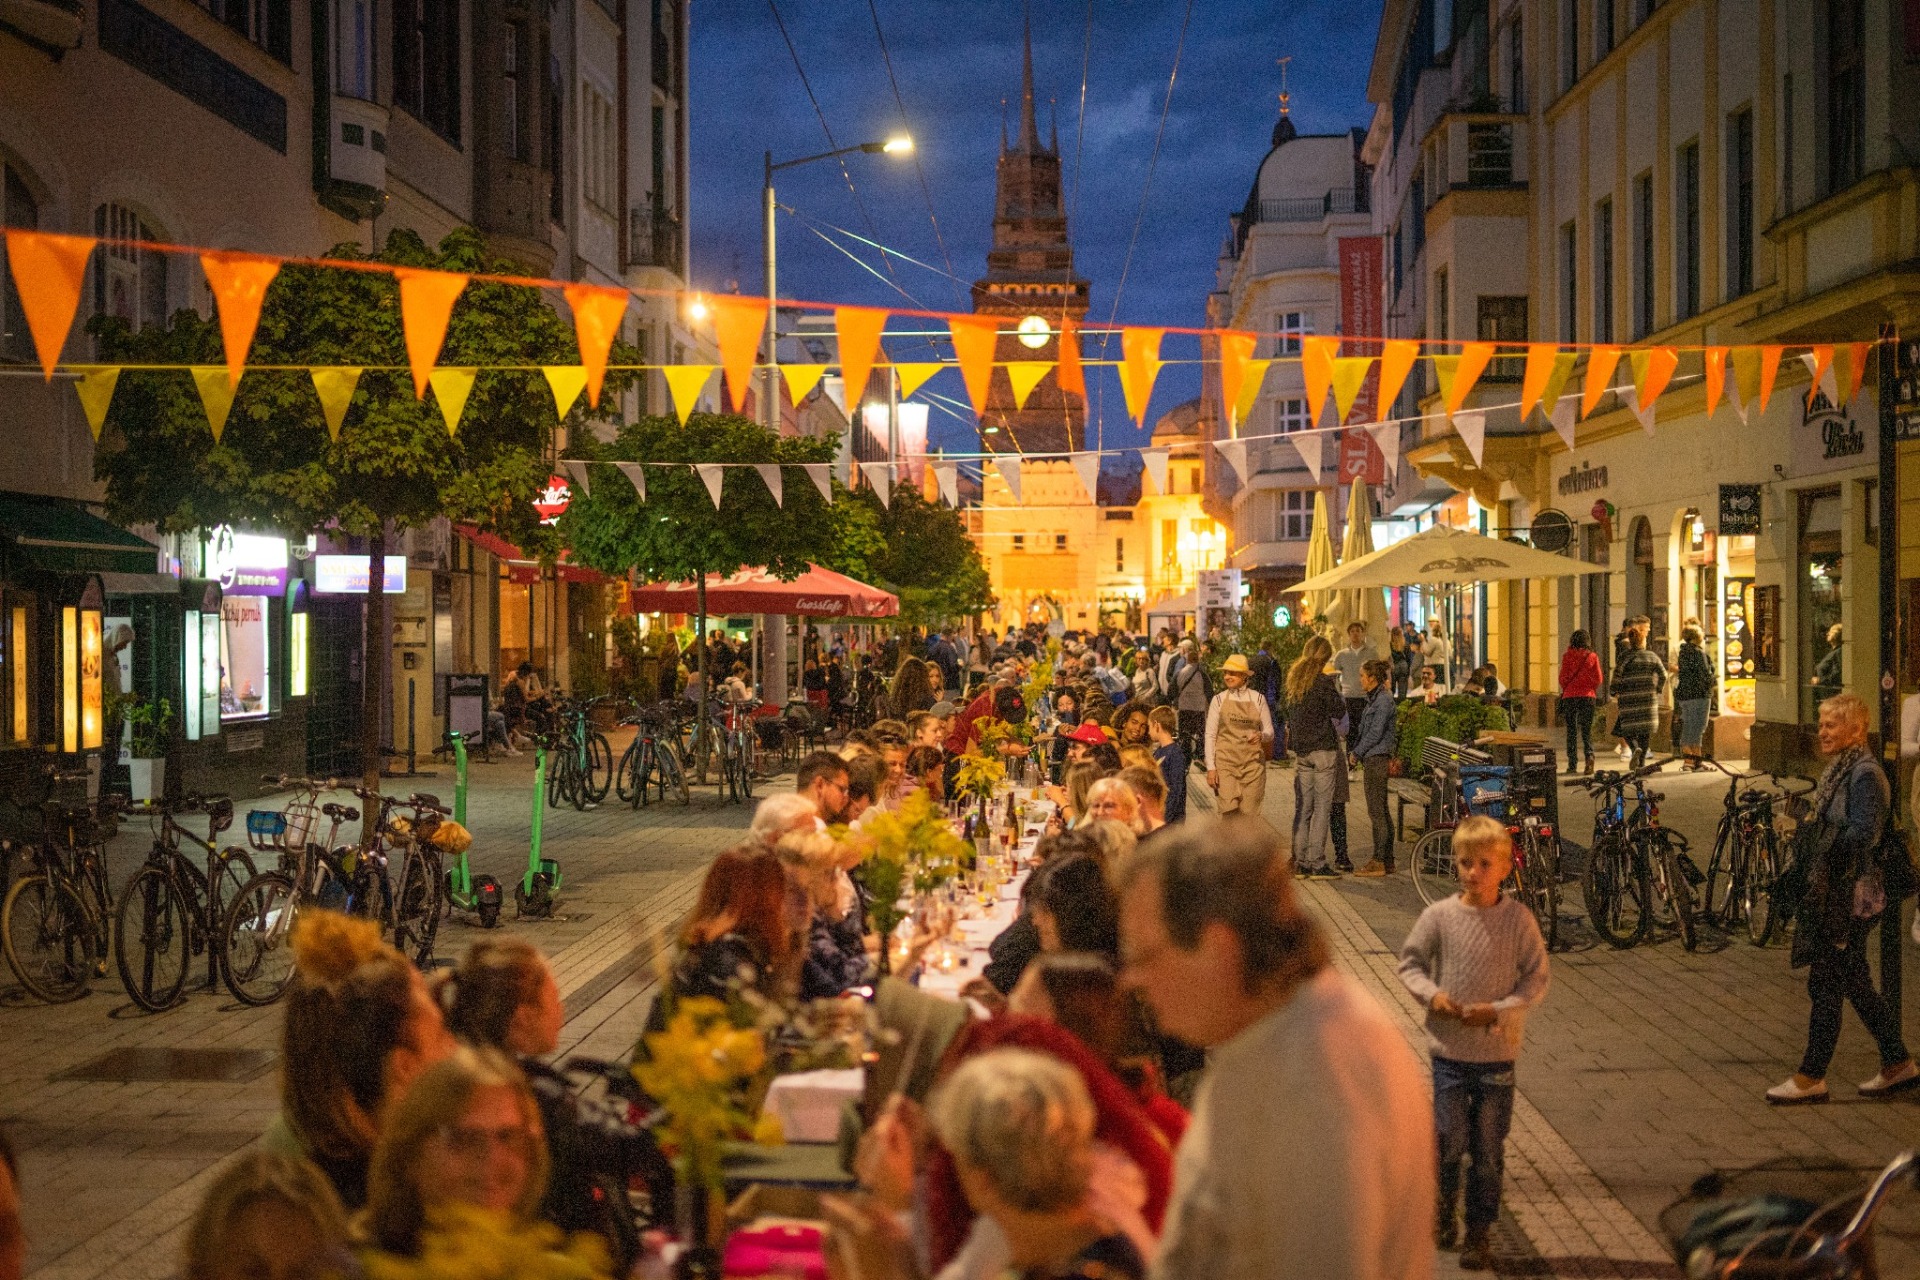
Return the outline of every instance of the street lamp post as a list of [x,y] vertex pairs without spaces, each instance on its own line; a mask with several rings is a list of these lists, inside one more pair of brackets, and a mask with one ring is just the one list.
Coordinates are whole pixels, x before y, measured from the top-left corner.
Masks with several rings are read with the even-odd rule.
[[881,142],[869,142],[775,163],[769,150],[764,153],[764,177],[763,184],[765,289],[769,304],[765,339],[767,351],[765,393],[765,417],[767,426],[776,433],[779,429],[778,403],[777,305],[776,200],[772,176],[778,171],[854,153],[905,155],[914,151],[914,140],[907,134],[896,134]]

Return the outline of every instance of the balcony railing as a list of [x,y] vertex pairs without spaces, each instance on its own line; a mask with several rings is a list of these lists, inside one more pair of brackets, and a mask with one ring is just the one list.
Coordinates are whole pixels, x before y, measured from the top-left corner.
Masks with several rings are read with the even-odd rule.
[[1235,257],[1239,255],[1253,226],[1263,223],[1315,223],[1333,215],[1364,214],[1370,212],[1368,188],[1364,187],[1332,189],[1320,196],[1264,200],[1250,199],[1244,207],[1238,221],[1234,245]]
[[641,206],[631,208],[627,252],[628,265],[662,267],[682,275],[680,227],[679,220],[664,210]]

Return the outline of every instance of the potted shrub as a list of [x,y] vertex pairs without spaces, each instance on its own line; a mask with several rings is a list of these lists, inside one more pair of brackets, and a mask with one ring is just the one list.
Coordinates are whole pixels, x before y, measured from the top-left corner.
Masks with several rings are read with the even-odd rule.
[[125,719],[130,731],[130,774],[131,796],[135,803],[147,803],[158,799],[164,790],[165,757],[170,735],[172,712],[169,700],[162,698],[150,702],[142,700],[129,703],[125,709]]

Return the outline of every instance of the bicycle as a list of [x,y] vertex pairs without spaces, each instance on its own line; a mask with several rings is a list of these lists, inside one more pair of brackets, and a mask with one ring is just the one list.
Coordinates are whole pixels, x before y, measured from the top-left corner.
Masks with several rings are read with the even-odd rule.
[[730,803],[744,803],[753,799],[753,778],[756,766],[759,739],[748,716],[741,707],[729,706],[713,717],[712,724],[720,768],[716,782],[720,797]]
[[[206,955],[208,989],[220,984],[224,970],[227,904],[257,873],[251,858],[243,848],[217,848],[218,836],[232,825],[232,801],[224,797],[188,796],[177,802],[156,804],[151,811],[161,822],[144,865],[130,879],[118,905],[113,951],[123,984],[134,1004],[150,1012],[162,1012],[179,1004],[196,955]],[[208,818],[208,834],[204,841],[179,824],[178,815],[203,812]],[[206,853],[206,866],[203,872],[182,851],[183,840]]]
[[[1561,869],[1559,840],[1552,826],[1531,808],[1532,792],[1518,785],[1510,791],[1482,791],[1475,796],[1472,804],[1495,811],[1490,815],[1503,822],[1512,841],[1513,867],[1502,885],[1503,890],[1526,905],[1535,918],[1548,951],[1557,948]],[[1447,828],[1449,868],[1447,874],[1457,892],[1458,879],[1451,866],[1451,828]],[[1429,877],[1436,899],[1442,878],[1436,869]]]
[[[393,850],[398,849],[401,857],[398,892],[386,895],[388,909],[385,924],[390,930],[394,946],[424,970],[431,965],[439,921],[449,911],[444,870],[438,848],[433,843],[434,832],[452,812],[431,795],[415,793],[403,799],[356,792],[369,802],[379,801],[377,866],[382,876],[391,862]],[[411,817],[392,817],[393,809],[410,809]]]
[[43,828],[41,839],[25,847],[8,843],[9,859],[24,855],[27,872],[9,886],[0,905],[0,946],[15,977],[28,992],[46,1003],[67,1003],[88,994],[93,979],[106,973],[115,903],[106,876],[104,842],[96,814],[88,808],[50,801],[42,806]]
[[605,736],[592,726],[589,714],[592,707],[610,699],[598,699],[587,703],[569,701],[558,704],[554,726],[544,736],[548,752],[547,801],[550,808],[565,802],[582,811],[602,802],[612,787],[615,769],[610,746]]
[[[1767,771],[1736,773],[1711,759],[1707,763],[1727,775],[1729,784],[1704,880],[1701,905],[1704,918],[1729,932],[1741,926],[1754,946],[1766,946],[1778,926],[1773,909],[1774,886],[1784,869],[1775,817],[1775,804],[1783,800],[1790,806],[1807,791],[1785,786],[1780,776]],[[1759,788],[1741,789],[1741,783],[1765,777],[1782,785],[1778,792]]]
[[663,803],[670,789],[682,805],[690,804],[691,795],[679,751],[675,744],[678,734],[671,727],[670,710],[666,703],[641,709],[624,722],[636,725],[636,732],[615,770],[616,795],[635,808],[647,805],[656,786]]
[[[1882,1274],[1873,1241],[1876,1223],[1895,1187],[1903,1182],[1920,1190],[1920,1154],[1910,1150],[1899,1154],[1873,1177],[1864,1190],[1850,1191],[1821,1204],[1804,1197],[1798,1184],[1733,1198],[1727,1196],[1729,1178],[1715,1173],[1697,1181],[1687,1197],[1662,1213],[1663,1233],[1687,1275],[1702,1280],[1867,1280]],[[1753,1191],[1767,1185],[1756,1176]]]
[[[223,929],[227,987],[239,1002],[256,1006],[270,1004],[283,995],[295,969],[289,940],[300,911],[306,903],[366,915],[366,901],[376,895],[369,876],[348,867],[354,850],[334,843],[343,824],[358,821],[361,812],[353,806],[319,802],[319,794],[336,786],[334,780],[277,778],[279,790],[291,784],[307,794],[281,812],[255,811],[248,816],[248,842],[257,851],[278,853],[276,868],[256,874],[234,897]],[[320,815],[332,823],[325,842],[308,840]]]
[[[1667,919],[1676,926],[1686,950],[1695,950],[1698,944],[1685,836],[1660,824],[1658,806],[1665,796],[1647,789],[1644,781],[1673,761],[1670,757],[1628,772],[1600,771],[1590,777],[1566,780],[1565,785],[1577,787],[1596,797],[1594,829],[1583,887],[1589,920],[1597,933],[1615,949],[1627,949],[1648,937],[1663,905]],[[1634,792],[1633,808],[1627,806],[1626,792]]]
[[1409,859],[1410,870],[1415,887],[1426,906],[1460,891],[1451,844],[1452,832],[1471,812],[1455,773],[1450,768],[1435,768],[1431,774],[1432,801],[1426,830],[1415,843]]

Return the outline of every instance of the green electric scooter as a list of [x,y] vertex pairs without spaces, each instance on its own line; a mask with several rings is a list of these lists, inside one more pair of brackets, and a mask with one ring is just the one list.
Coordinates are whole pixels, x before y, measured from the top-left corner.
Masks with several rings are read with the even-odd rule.
[[[504,896],[498,880],[490,875],[472,876],[467,851],[462,851],[446,873],[449,908],[473,913],[483,928],[497,927]],[[456,768],[453,810],[453,820],[466,827],[468,786],[468,758],[462,733],[449,732]]]
[[536,747],[529,858],[527,869],[514,887],[516,914],[522,918],[549,918],[553,915],[562,881],[561,869],[557,861],[541,856],[547,759],[545,744]]

